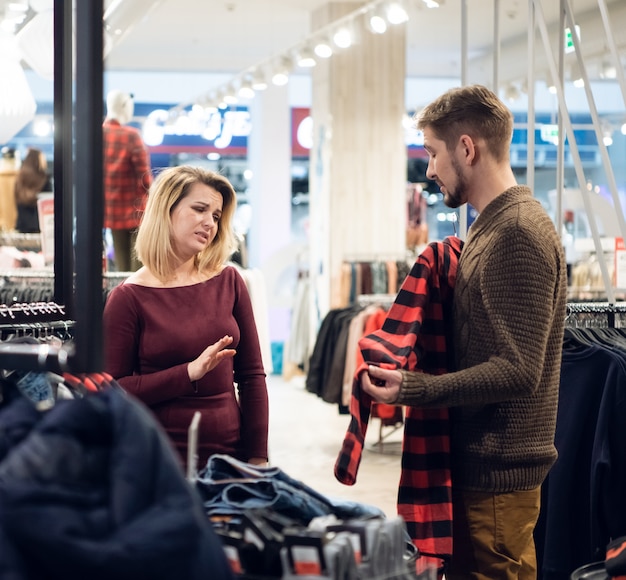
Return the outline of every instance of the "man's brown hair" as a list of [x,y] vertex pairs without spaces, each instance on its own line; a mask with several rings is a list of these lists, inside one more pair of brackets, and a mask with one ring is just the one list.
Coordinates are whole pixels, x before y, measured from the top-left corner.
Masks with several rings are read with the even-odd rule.
[[461,135],[466,134],[475,139],[484,139],[489,151],[498,162],[508,158],[513,129],[513,115],[495,93],[480,84],[450,89],[417,113],[414,118],[417,130],[422,130],[428,127],[432,130],[437,138],[445,142],[448,149],[453,149]]

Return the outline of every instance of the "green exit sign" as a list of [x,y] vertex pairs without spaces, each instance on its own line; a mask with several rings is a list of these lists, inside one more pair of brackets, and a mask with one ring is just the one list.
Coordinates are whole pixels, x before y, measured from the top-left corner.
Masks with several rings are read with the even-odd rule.
[[559,140],[559,134],[558,125],[554,124],[543,124],[540,131],[541,138],[544,142],[551,143],[558,146]]
[[[572,32],[569,27],[565,29],[565,54],[570,53],[575,51],[575,47]],[[575,25],[576,36],[580,42],[580,29],[579,25]]]

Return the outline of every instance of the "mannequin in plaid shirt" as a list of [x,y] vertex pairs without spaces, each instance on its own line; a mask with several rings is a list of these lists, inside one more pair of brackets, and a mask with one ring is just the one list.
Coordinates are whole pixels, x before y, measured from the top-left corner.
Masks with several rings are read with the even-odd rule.
[[132,119],[134,108],[133,96],[118,90],[111,90],[107,96],[107,116],[103,125],[104,171],[104,227],[111,230],[114,248],[114,263],[117,271],[135,271],[141,266],[133,255],[134,242],[141,215],[144,209],[148,190],[152,181],[148,153],[138,130],[125,125]]

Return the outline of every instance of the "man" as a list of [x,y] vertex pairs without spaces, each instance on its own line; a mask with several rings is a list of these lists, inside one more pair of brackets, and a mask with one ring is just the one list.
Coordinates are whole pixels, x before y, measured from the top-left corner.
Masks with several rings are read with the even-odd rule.
[[454,348],[456,371],[439,376],[407,371],[387,370],[372,366],[360,376],[361,388],[379,402],[421,407],[450,407],[453,517],[453,555],[445,578],[520,579],[536,578],[537,568],[533,532],[539,514],[541,485],[557,456],[554,441],[561,355],[566,305],[566,261],[553,223],[527,186],[518,185],[510,165],[509,152],[513,126],[513,116],[493,92],[482,86],[468,86],[448,91],[418,113],[416,127],[424,132],[424,146],[429,155],[427,178],[437,181],[447,205],[454,208],[468,202],[480,213],[470,229],[459,262],[454,294]]
[[110,228],[113,241],[115,269],[119,272],[135,271],[141,266],[133,254],[134,242],[141,215],[145,206],[148,189],[152,181],[148,154],[138,130],[126,125],[132,119],[134,108],[132,95],[118,90],[111,90],[107,96],[107,116],[103,125],[104,171],[104,228]]

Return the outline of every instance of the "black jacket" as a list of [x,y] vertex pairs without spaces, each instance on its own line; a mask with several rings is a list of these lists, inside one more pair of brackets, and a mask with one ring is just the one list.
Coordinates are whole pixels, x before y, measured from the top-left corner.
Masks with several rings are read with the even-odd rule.
[[4,384],[4,401],[0,406],[0,577],[4,580],[107,579],[231,579],[232,575],[220,541],[211,526],[196,491],[186,480],[169,442],[159,426],[143,406],[116,388],[72,400],[59,400],[51,410],[40,412],[23,396],[10,396],[11,387]]

